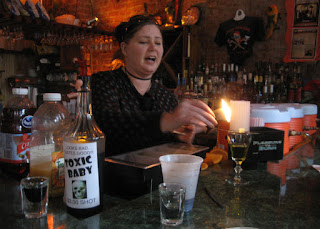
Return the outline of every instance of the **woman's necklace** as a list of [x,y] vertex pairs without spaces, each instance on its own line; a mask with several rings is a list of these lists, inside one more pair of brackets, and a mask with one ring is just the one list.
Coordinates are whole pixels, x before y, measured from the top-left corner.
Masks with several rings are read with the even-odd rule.
[[141,78],[136,76],[132,74],[125,68],[124,68],[126,73],[127,73],[134,78],[140,80],[151,80],[152,78],[153,77],[147,78]]

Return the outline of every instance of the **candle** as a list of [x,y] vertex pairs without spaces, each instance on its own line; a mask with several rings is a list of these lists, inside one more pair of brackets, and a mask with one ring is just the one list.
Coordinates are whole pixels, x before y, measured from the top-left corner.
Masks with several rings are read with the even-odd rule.
[[230,103],[231,116],[230,123],[230,130],[236,131],[240,131],[242,132],[246,131],[250,131],[250,101],[235,101],[231,100]]

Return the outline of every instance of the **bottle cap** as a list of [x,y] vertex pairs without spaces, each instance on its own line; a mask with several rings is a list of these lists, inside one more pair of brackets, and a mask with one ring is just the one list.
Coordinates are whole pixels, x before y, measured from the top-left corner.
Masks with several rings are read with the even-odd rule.
[[44,94],[43,95],[43,100],[46,101],[61,101],[61,94],[59,93],[46,93]]
[[12,94],[19,95],[27,95],[28,93],[28,89],[26,88],[12,88]]

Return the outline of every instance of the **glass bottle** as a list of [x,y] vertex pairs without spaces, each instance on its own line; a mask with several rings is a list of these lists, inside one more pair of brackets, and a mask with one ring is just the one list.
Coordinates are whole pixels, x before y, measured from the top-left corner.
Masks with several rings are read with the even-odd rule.
[[91,95],[89,83],[91,77],[85,76],[81,79],[84,81],[78,99],[78,114],[73,124],[66,134],[63,141],[63,145],[65,161],[65,197],[67,208],[67,212],[72,215],[79,218],[84,218],[101,212],[103,208],[103,172],[105,153],[105,137],[104,135],[97,125],[92,114],[91,101]]

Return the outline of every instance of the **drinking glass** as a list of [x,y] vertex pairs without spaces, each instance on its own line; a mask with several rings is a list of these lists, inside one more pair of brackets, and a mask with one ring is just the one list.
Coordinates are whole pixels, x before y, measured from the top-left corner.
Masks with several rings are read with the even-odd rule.
[[252,135],[248,132],[244,132],[228,131],[227,137],[228,141],[228,145],[231,153],[231,157],[232,159],[236,164],[235,169],[234,167],[235,172],[235,176],[233,178],[225,180],[229,183],[235,185],[243,185],[248,183],[248,182],[242,179],[240,175],[240,174],[242,170],[241,165],[246,158],[248,150],[250,144],[252,139]]
[[185,196],[186,190],[185,186],[182,185],[177,183],[162,183],[159,185],[160,199],[160,213],[161,223],[165,225],[172,226],[176,226],[182,223],[183,221],[185,201]]
[[22,196],[22,204],[24,213],[26,218],[39,218],[47,215],[48,199],[48,189],[49,179],[45,177],[40,177],[37,176],[33,177],[27,177],[22,179],[20,185],[21,192]]

